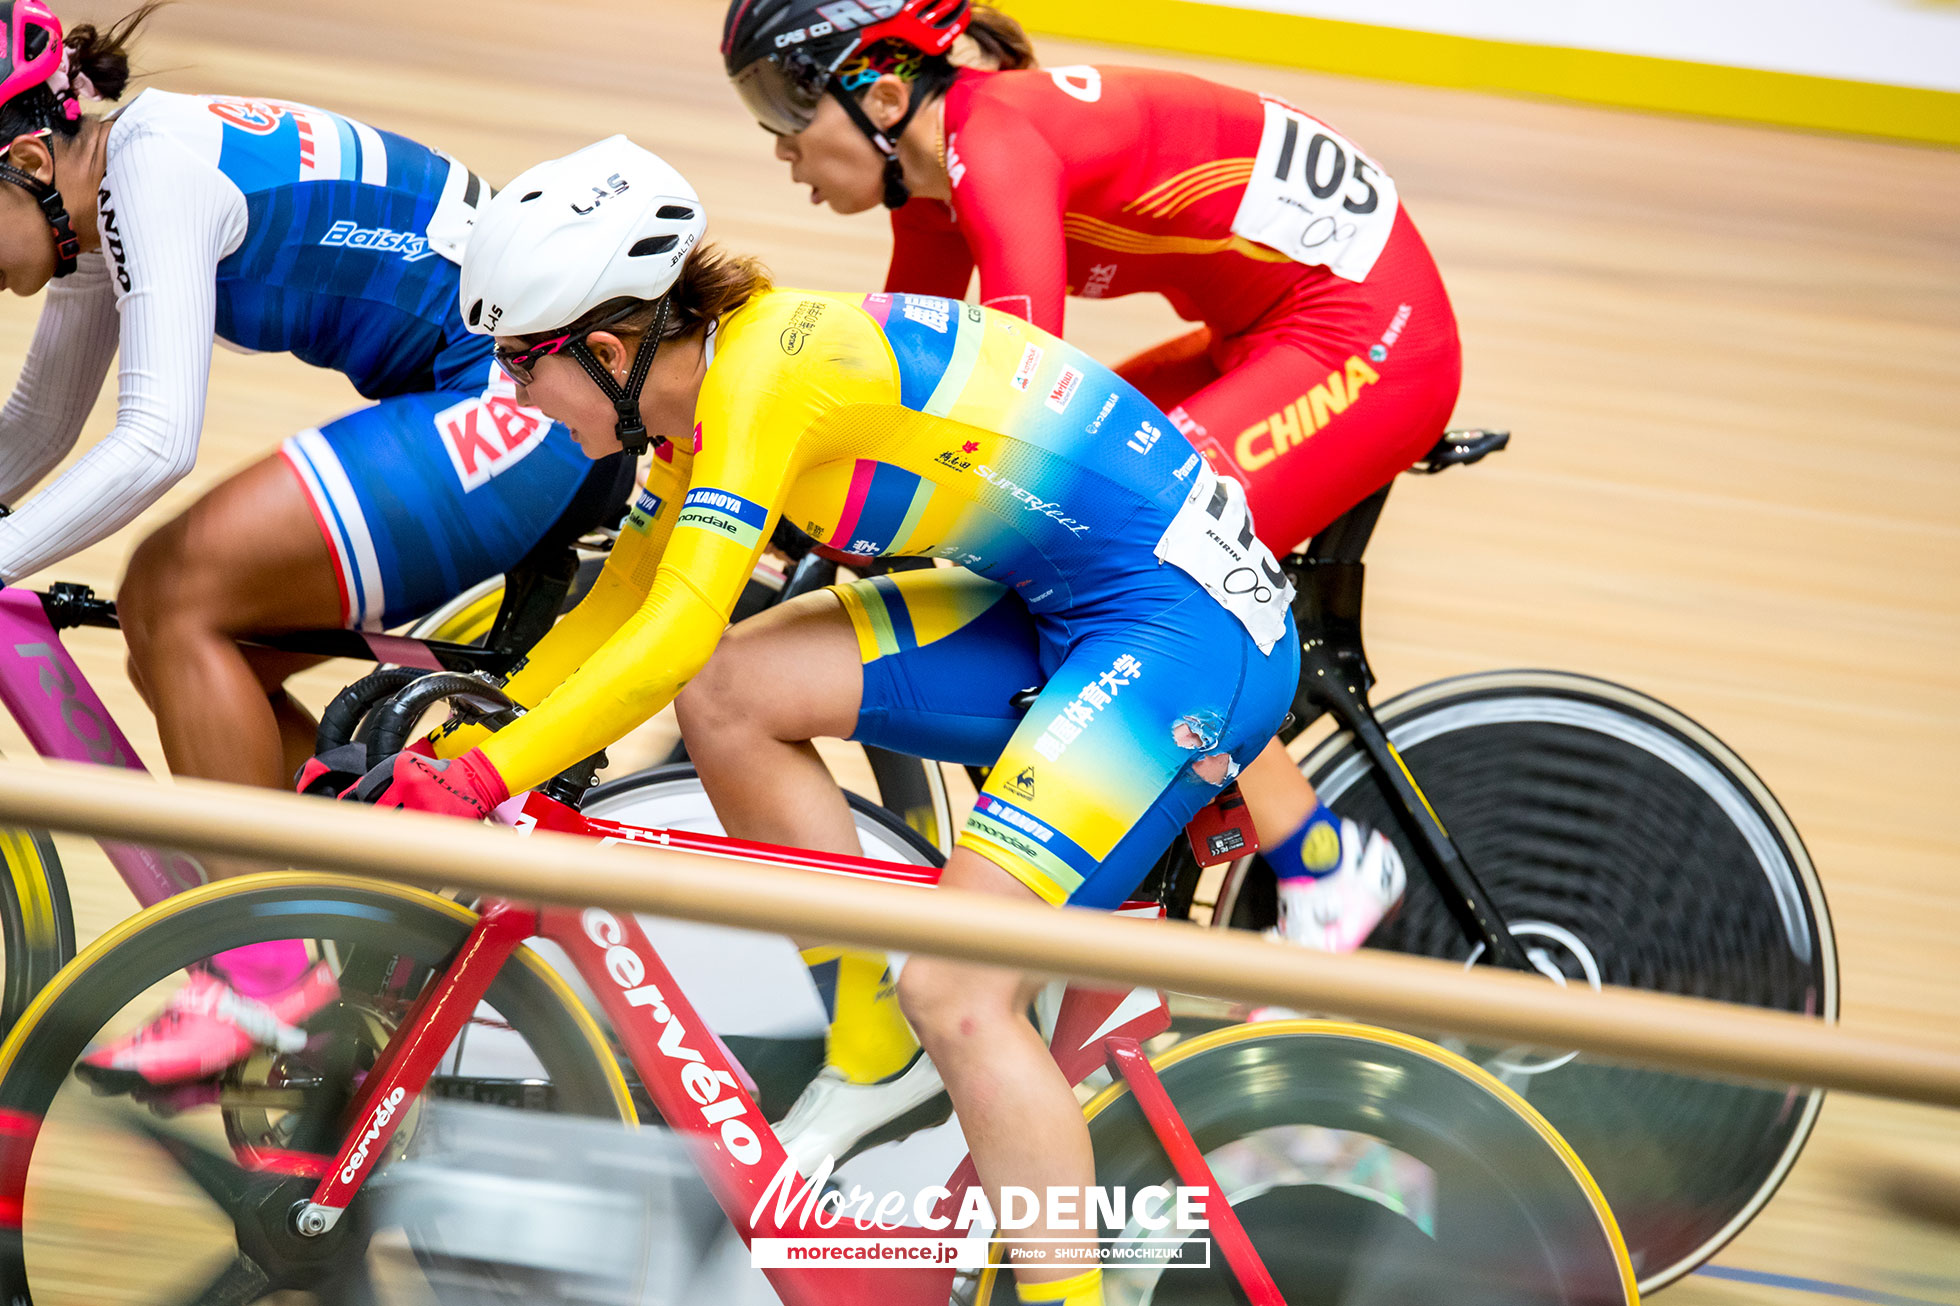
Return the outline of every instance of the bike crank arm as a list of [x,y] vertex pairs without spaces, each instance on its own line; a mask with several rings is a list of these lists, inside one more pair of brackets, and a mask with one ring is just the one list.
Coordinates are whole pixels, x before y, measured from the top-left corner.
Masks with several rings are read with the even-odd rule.
[[1509,968],[1537,974],[1537,970],[1490,900],[1489,894],[1461,855],[1367,704],[1365,687],[1349,683],[1350,678],[1317,640],[1302,645],[1302,686],[1315,703],[1327,709],[1352,734],[1371,761],[1374,772],[1395,800],[1393,805],[1426,870],[1471,944],[1481,943],[1485,960]]

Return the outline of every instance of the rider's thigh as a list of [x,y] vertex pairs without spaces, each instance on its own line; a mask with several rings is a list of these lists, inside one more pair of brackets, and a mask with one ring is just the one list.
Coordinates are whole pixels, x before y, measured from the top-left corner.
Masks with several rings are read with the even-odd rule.
[[1442,433],[1454,406],[1460,373],[1454,356],[1428,370],[1400,366],[1396,357],[1377,363],[1358,353],[1335,358],[1288,343],[1271,343],[1182,404],[1187,419],[1212,433],[1245,484],[1256,529],[1274,553],[1286,553],[1419,459]]
[[1450,300],[1428,251],[1405,212],[1365,283],[1312,279],[1251,331],[1213,343],[1212,356],[1222,376],[1168,409],[1173,422],[1225,472],[1245,483],[1256,528],[1274,553],[1286,553],[1422,457],[1444,430],[1457,399],[1461,373],[1460,343]]
[[280,455],[304,490],[304,513],[325,543],[340,592],[342,615],[333,623],[373,630],[412,619],[475,583],[513,567],[551,530],[591,477],[610,477],[612,464],[588,461],[564,430],[533,409],[519,407],[507,380],[478,392],[450,390],[395,396],[285,441]]
[[730,626],[708,661],[676,699],[675,707],[681,730],[695,756],[721,742],[734,747],[754,732],[785,742],[848,737],[857,722],[863,677],[853,625],[833,592],[826,590],[803,595]]
[[833,588],[852,624],[862,669],[862,700],[851,739],[897,753],[971,765],[989,765],[999,756],[1022,717],[1015,696],[1044,684],[1040,635],[1027,608],[1007,587],[960,568],[935,568],[872,578]]
[[1107,908],[1122,902],[1185,823],[1265,747],[1285,714],[1298,677],[1298,648],[1289,617],[1286,633],[1264,654],[1236,618],[1180,574],[1138,575],[1135,618],[1108,621],[1074,641],[995,765],[959,840],[1008,870],[1047,902]]
[[303,490],[277,455],[268,457],[227,479],[148,537],[136,549],[118,593],[119,614],[134,658],[140,665],[174,629],[233,635],[339,624],[340,600],[329,553],[310,513]]
[[1211,356],[1214,336],[1209,327],[1200,328],[1160,343],[1122,362],[1114,370],[1160,409],[1168,410],[1218,380],[1222,374]]

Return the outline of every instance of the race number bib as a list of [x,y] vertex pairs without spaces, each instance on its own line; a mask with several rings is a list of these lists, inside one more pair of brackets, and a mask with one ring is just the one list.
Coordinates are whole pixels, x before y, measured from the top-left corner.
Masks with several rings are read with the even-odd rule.
[[1257,160],[1231,228],[1236,234],[1309,265],[1323,265],[1338,276],[1356,282],[1364,280],[1389,238],[1399,203],[1394,182],[1350,142],[1323,123],[1268,98]]
[[1242,486],[1234,479],[1220,476],[1201,460],[1189,495],[1158,542],[1154,556],[1185,571],[1242,624],[1265,654],[1285,633],[1286,614],[1295,591],[1271,553],[1256,537]]

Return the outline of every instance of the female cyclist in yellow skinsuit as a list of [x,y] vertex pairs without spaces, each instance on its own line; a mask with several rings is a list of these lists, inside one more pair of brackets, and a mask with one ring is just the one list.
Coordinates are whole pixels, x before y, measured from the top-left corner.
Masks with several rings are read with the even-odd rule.
[[[708,793],[729,832],[743,838],[855,853],[847,806],[807,741],[837,734],[926,757],[994,765],[943,876],[955,888],[1103,908],[1123,900],[1178,829],[1267,743],[1293,697],[1299,660],[1283,574],[1256,536],[1238,484],[1218,476],[1142,394],[1078,350],[1014,317],[938,297],[771,291],[757,268],[699,243],[698,201],[667,165],[618,136],[519,177],[483,210],[464,260],[463,320],[499,340],[499,356],[530,402],[566,424],[593,457],[650,436],[677,448],[656,469],[596,589],[539,647],[508,689],[533,710],[500,733],[446,739],[443,760],[402,753],[380,803],[475,817],[606,745],[675,698]],[[899,978],[900,1000],[951,1094],[985,1187],[1085,1188],[1094,1181],[1088,1136],[1072,1092],[1024,1013],[1033,982],[1015,973],[920,957]],[[725,622],[755,561],[783,514],[812,536],[857,554],[931,556],[960,564],[859,582],[801,598],[730,630]],[[1017,1271],[1026,1300],[1099,1302],[1099,1272],[1036,1260]],[[1025,1238],[1069,1238],[1040,1219]],[[722,727],[738,716],[752,727],[731,742]]]

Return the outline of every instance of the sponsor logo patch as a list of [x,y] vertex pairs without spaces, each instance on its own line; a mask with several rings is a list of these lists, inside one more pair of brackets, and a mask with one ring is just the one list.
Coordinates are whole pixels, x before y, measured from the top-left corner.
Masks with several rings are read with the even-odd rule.
[[582,216],[591,214],[606,200],[626,193],[630,188],[630,184],[616,173],[610,174],[603,185],[595,185],[591,187],[592,198],[590,204],[583,206],[575,201],[570,204],[572,211]]
[[824,313],[826,306],[822,300],[804,300],[799,303],[789,323],[779,336],[779,347],[787,356],[799,353]]
[[664,506],[664,501],[645,487],[641,487],[638,491],[629,514],[629,523],[636,528],[642,530],[649,528]]
[[334,223],[319,240],[320,246],[370,250],[379,253],[398,253],[408,263],[420,261],[436,254],[423,234],[380,227],[362,228],[351,220],[341,220]]
[[98,190],[98,206],[103,247],[107,250],[111,257],[117,283],[122,291],[127,292],[131,289],[131,279],[125,261],[125,246],[119,230],[117,215],[113,207],[111,192],[105,187]]
[[1012,378],[1012,384],[1017,390],[1026,391],[1038,369],[1044,352],[1040,346],[1031,343],[1025,346],[1021,358]]
[[1045,398],[1045,407],[1058,414],[1064,413],[1080,385],[1084,373],[1070,366],[1064,366]]
[[767,521],[767,510],[761,505],[729,492],[711,488],[698,488],[689,490],[683,502],[675,527],[705,530],[727,539],[746,550],[754,548]]
[[466,492],[511,469],[537,447],[551,428],[551,423],[539,410],[520,406],[511,395],[491,393],[457,403],[435,415],[435,425],[454,469]]

